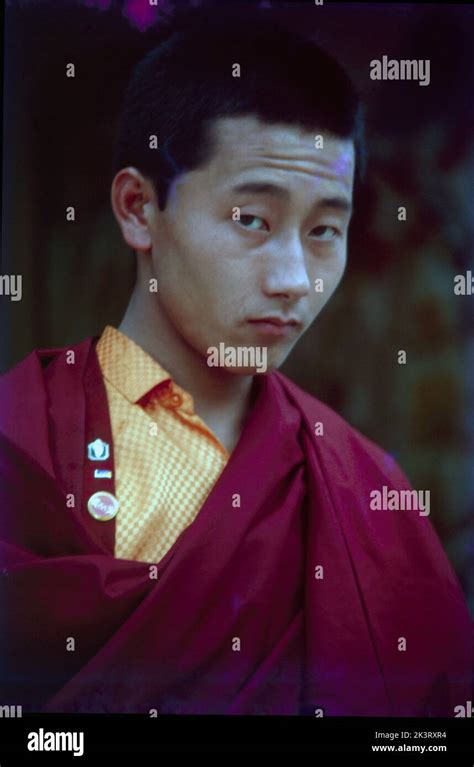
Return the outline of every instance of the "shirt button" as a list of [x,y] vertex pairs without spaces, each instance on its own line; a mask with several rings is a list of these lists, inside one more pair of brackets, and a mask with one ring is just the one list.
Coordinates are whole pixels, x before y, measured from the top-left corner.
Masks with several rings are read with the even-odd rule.
[[179,393],[175,392],[168,392],[163,395],[162,399],[162,403],[165,407],[172,408],[176,408],[180,406],[183,402],[182,398]]

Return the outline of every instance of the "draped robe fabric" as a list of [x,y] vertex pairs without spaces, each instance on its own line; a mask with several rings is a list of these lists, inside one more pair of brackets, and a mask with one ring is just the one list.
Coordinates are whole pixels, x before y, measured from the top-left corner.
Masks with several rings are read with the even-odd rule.
[[[34,352],[0,380],[0,491],[2,636],[1,640],[0,703],[22,705],[24,711],[107,713],[214,714],[361,716],[454,716],[454,707],[472,700],[472,626],[460,586],[428,518],[412,510],[372,510],[368,504],[371,490],[411,488],[393,458],[348,425],[341,417],[278,372],[256,376],[252,405],[241,435],[229,461],[194,520],[154,569],[151,564],[114,558],[115,521],[97,522],[87,513],[87,499],[94,490],[114,491],[114,479],[98,480],[92,489],[83,479],[88,443],[97,437],[109,443],[113,467],[113,444],[106,397],[92,338],[70,348]],[[315,422],[323,423],[324,435],[315,436]]]

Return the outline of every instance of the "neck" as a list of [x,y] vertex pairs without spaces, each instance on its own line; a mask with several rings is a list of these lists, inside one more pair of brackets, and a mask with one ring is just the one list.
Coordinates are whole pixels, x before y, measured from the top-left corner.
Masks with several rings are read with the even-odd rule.
[[148,289],[141,290],[138,281],[124,316],[119,326],[119,330],[136,343],[167,370],[176,384],[191,394],[194,401],[195,412],[215,431],[219,430],[229,444],[235,444],[250,406],[253,380],[253,376],[232,374],[221,368],[209,367],[205,358],[185,341],[165,314],[156,298]]

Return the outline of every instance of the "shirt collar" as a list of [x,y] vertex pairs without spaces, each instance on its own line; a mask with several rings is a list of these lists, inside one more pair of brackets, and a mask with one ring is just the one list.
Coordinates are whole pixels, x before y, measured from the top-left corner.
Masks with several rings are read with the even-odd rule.
[[97,344],[97,353],[104,378],[132,403],[136,403],[158,386],[173,383],[170,374],[154,359],[137,344],[119,330],[107,324]]

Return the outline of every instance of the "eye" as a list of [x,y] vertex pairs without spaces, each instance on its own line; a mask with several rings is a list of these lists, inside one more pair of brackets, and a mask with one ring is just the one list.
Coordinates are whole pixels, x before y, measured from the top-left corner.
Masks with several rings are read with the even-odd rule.
[[342,233],[336,228],[331,226],[325,225],[321,225],[316,227],[311,231],[315,232],[319,232],[319,236],[317,238],[322,241],[330,241],[334,239]]
[[244,226],[247,230],[254,231],[260,231],[260,227],[258,225],[254,225],[255,222],[263,222],[266,227],[267,232],[268,230],[268,226],[263,218],[250,214],[241,214],[239,223]]

